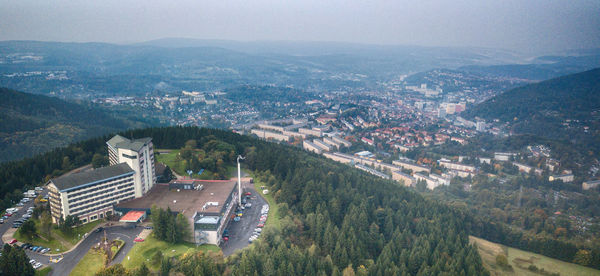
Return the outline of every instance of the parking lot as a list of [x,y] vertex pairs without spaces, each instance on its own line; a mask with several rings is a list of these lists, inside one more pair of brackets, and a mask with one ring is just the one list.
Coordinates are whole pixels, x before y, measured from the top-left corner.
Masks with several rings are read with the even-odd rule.
[[253,234],[254,229],[257,228],[261,214],[261,209],[263,205],[268,204],[264,198],[256,192],[255,188],[248,186],[244,189],[244,193],[248,192],[252,193],[248,202],[253,205],[249,208],[247,208],[243,211],[243,215],[240,220],[241,221],[236,222],[232,220],[227,228],[229,235],[229,240],[222,243],[221,247],[223,252],[224,256],[228,256],[234,253],[236,250],[244,248],[249,245],[249,239]]

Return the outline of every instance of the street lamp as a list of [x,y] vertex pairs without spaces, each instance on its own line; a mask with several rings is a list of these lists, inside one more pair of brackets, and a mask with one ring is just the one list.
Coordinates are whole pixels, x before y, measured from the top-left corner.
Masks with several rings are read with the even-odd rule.
[[240,208],[242,203],[241,198],[242,191],[241,184],[241,174],[240,163],[240,159],[244,160],[246,158],[239,155],[238,154],[237,160],[238,178],[238,204]]

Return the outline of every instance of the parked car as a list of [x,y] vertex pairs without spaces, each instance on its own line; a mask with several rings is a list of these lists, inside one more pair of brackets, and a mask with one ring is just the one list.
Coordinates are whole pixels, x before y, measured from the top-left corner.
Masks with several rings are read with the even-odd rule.
[[33,265],[34,264],[36,263],[36,260],[32,259],[28,262]]
[[251,194],[251,192],[246,192],[245,195],[250,196]]
[[142,242],[145,240],[139,237],[136,237],[134,240],[134,242]]
[[154,228],[152,227],[154,226],[145,226],[144,229],[149,229],[149,230]]
[[264,223],[260,223],[256,226],[260,228],[264,227]]
[[94,232],[97,233],[102,231],[103,229],[103,227],[99,227],[95,229]]
[[11,245],[16,243],[19,242],[15,239],[12,239],[11,242],[10,240],[8,244],[12,244]]
[[41,267],[43,265],[41,263],[37,262],[34,266],[33,264],[34,269],[37,269]]

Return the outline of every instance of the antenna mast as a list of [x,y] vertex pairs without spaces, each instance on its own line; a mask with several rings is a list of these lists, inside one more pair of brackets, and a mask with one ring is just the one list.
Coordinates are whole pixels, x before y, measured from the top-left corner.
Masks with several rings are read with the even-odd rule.
[[240,159],[244,160],[245,158],[240,155],[238,155],[237,160],[238,178],[238,204],[241,208],[242,201],[241,199],[242,197],[241,177],[240,160]]

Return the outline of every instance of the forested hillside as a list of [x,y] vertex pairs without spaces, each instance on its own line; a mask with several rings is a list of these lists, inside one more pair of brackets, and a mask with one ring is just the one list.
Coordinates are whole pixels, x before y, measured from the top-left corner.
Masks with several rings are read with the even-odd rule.
[[543,115],[553,117],[558,120],[565,119],[572,119],[585,120],[590,118],[591,112],[600,110],[600,68],[593,70],[557,78],[535,84],[531,84],[508,91],[493,98],[467,111],[467,114],[488,119],[499,119],[503,121],[509,121],[528,120],[537,119],[533,116],[539,116]]
[[598,122],[600,115],[600,68],[576,74],[569,75],[513,89],[488,100],[466,111],[463,116],[471,118],[476,116],[490,121],[496,119],[506,123],[509,129],[517,133],[524,133],[533,134],[545,137],[568,140],[580,144],[585,143],[597,151],[600,146],[600,126]]
[[[279,203],[281,226],[265,232],[260,241],[240,254],[224,259],[218,256],[185,255],[180,258],[170,259],[164,267],[167,271],[178,272],[188,275],[338,275],[350,273],[361,275],[487,275],[476,249],[468,244],[468,230],[463,221],[468,221],[465,215],[446,206],[426,199],[396,184],[292,147],[264,142],[250,137],[219,130],[184,127],[146,129],[123,133],[127,137],[152,137],[156,148],[180,148],[189,140],[206,141],[210,136],[234,146],[236,153],[246,155],[245,166],[256,173],[261,181],[265,182]],[[36,183],[74,167],[88,163],[96,152],[104,154],[106,137],[99,137],[50,152],[37,158],[4,164],[0,168],[0,182],[10,184],[2,187],[0,196],[4,196],[13,189],[22,188],[25,183]],[[65,166],[65,159],[73,161]]]
[[0,88],[0,162],[18,159],[50,150],[54,148],[67,145],[72,142],[128,128],[148,126],[147,124],[121,118],[117,119],[106,112],[88,105],[72,103],[56,98],[39,95],[28,94],[5,88]]

